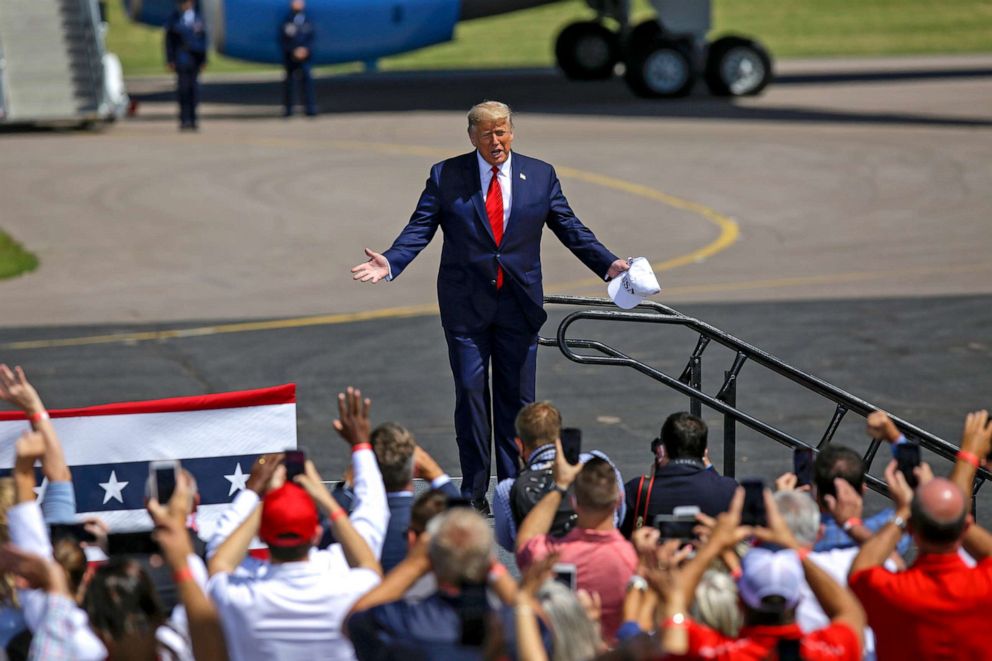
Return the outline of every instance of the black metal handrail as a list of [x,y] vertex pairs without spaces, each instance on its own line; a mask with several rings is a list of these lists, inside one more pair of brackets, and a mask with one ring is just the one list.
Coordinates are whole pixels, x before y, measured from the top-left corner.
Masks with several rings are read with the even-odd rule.
[[[717,328],[660,303],[646,300],[631,311],[620,310],[609,299],[571,296],[547,296],[544,303],[601,309],[580,310],[570,313],[559,323],[555,338],[539,337],[540,345],[558,347],[567,359],[582,364],[605,365],[629,367],[690,397],[690,411],[698,417],[704,404],[724,415],[724,472],[732,477],[736,471],[736,424],[740,423],[790,448],[811,448],[818,452],[831,441],[843,417],[850,411],[865,417],[880,408],[844,390],[788,364],[763,350]],[[835,403],[835,410],[820,440],[813,446],[737,408],[736,403],[737,378],[748,359]],[[621,321],[681,326],[697,332],[700,336],[684,370],[677,378],[631,357],[600,341],[565,337],[571,325],[580,320]],[[715,342],[735,352],[733,363],[724,373],[724,380],[715,396],[702,391],[702,356],[710,342]],[[896,416],[889,416],[906,437],[938,455],[953,462],[959,447]],[[870,469],[882,441],[873,439],[864,456],[866,472]],[[866,475],[866,482],[874,490],[887,495],[886,483],[871,475]],[[992,474],[980,468],[975,481],[973,496]],[[596,350],[602,355],[577,354],[576,349]]]

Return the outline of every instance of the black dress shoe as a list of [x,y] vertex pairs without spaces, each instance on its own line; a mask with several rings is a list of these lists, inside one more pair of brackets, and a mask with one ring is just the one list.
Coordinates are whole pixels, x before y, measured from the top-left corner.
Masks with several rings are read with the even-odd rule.
[[491,517],[492,515],[489,503],[485,496],[477,499],[472,500],[472,506],[478,513],[486,517]]

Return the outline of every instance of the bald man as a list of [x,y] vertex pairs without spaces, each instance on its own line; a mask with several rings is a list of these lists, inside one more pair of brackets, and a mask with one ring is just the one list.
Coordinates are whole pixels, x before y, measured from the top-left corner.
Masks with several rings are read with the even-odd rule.
[[[852,565],[849,581],[852,589],[863,604],[876,637],[877,658],[881,661],[889,659],[986,658],[988,649],[987,628],[988,611],[992,604],[992,562],[987,544],[982,549],[970,548],[978,564],[970,568],[959,553],[963,536],[970,526],[976,526],[969,512],[969,499],[955,483],[943,478],[934,478],[925,463],[915,470],[920,484],[915,494],[892,460],[885,472],[891,495],[896,505],[896,516],[864,545]],[[918,548],[918,557],[907,571],[893,574],[881,566],[893,551],[904,530],[909,530]]]

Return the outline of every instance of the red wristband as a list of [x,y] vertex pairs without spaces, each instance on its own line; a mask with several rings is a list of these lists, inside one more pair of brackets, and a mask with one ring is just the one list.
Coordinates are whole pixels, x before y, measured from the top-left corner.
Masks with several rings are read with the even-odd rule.
[[371,444],[367,442],[363,442],[352,446],[352,453],[357,452],[363,450],[372,450]]
[[332,523],[336,522],[343,518],[347,518],[348,515],[346,509],[340,508],[335,510],[330,514],[329,518]]
[[688,626],[687,618],[683,613],[678,613],[665,619],[661,626],[664,628],[683,628]]
[[963,450],[959,450],[956,455],[957,459],[964,461],[972,465],[973,467],[978,468],[980,464],[979,457],[973,453]]
[[811,549],[807,547],[801,547],[797,550],[797,554],[801,562],[807,558],[811,552]]
[[173,580],[177,585],[182,583],[188,580],[193,580],[193,575],[191,569],[187,566],[182,567],[184,568],[178,570],[173,573]]
[[40,411],[36,412],[29,415],[29,419],[31,423],[35,424],[44,420],[49,420],[50,418],[49,414],[45,409]]
[[843,522],[842,528],[846,533],[856,526],[863,526],[863,522],[861,518],[857,517],[852,517]]

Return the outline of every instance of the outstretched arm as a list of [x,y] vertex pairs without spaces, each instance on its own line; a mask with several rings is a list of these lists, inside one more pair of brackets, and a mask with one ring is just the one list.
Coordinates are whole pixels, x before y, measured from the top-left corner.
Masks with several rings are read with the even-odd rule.
[[439,225],[440,196],[439,191],[440,166],[435,166],[430,173],[415,210],[407,224],[388,250],[383,255],[365,248],[367,261],[352,268],[353,279],[373,283],[398,277],[410,262],[430,243]]

